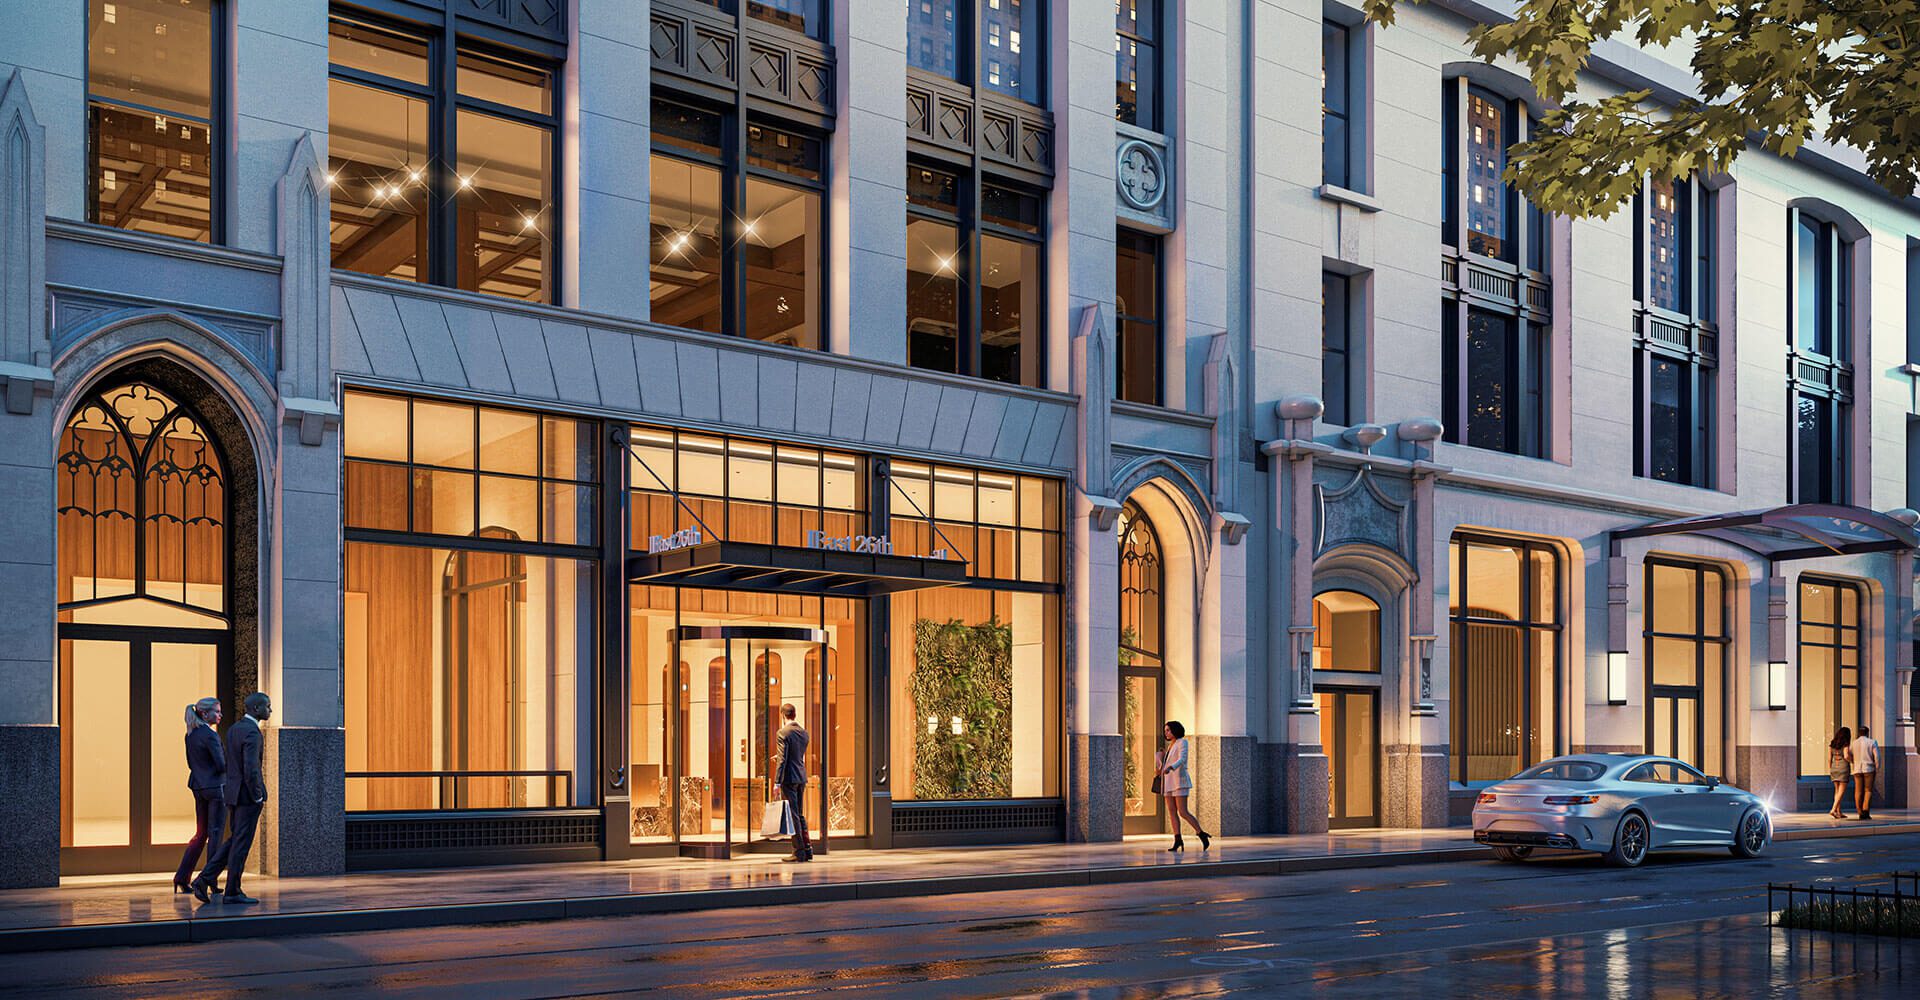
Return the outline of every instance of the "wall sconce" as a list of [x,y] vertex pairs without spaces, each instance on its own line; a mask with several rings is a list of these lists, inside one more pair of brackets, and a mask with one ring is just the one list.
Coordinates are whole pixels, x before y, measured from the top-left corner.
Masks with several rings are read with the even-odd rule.
[[1609,705],[1620,706],[1627,704],[1627,678],[1629,653],[1625,651],[1610,651],[1607,655],[1607,671],[1606,686]]
[[939,719],[938,715],[929,715],[927,722],[927,730],[929,734],[933,734],[938,731]]
[[964,726],[962,718],[956,715],[951,717],[951,730],[954,736],[960,736],[964,734]]
[[1773,660],[1768,663],[1767,701],[1769,710],[1782,711],[1787,710],[1788,686],[1788,664],[1783,660]]

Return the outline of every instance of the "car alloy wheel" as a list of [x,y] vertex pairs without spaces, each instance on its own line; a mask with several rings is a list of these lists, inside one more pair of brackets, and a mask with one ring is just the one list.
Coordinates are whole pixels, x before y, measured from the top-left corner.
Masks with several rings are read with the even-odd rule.
[[1741,856],[1750,858],[1759,856],[1764,850],[1766,843],[1766,823],[1761,813],[1757,810],[1748,813],[1741,822],[1735,853]]
[[1625,867],[1637,867],[1644,859],[1648,844],[1648,826],[1646,820],[1637,813],[1630,813],[1621,820],[1613,849],[1608,852],[1607,859],[1613,864]]

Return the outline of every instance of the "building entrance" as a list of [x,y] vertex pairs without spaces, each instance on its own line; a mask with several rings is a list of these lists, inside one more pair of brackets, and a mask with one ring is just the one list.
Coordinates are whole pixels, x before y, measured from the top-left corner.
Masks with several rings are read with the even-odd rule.
[[1322,721],[1323,741],[1329,766],[1329,827],[1334,829],[1378,826],[1378,690],[1370,688],[1316,690],[1315,695]]
[[824,629],[745,624],[724,626],[682,626],[674,631],[680,675],[676,749],[679,779],[676,800],[682,854],[726,858],[732,851],[762,844],[761,821],[765,804],[780,799],[773,768],[784,705],[794,705],[797,719],[809,732],[807,771],[809,779],[804,808],[817,852],[826,850],[827,768],[829,713],[827,698],[828,633]]

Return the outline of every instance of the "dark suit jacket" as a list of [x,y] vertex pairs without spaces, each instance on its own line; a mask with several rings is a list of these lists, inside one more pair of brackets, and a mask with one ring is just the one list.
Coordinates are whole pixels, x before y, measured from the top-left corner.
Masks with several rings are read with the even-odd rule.
[[226,771],[226,764],[222,742],[216,732],[209,726],[199,725],[185,734],[186,757],[190,772],[189,788],[197,793],[223,794]]
[[230,807],[264,802],[267,793],[261,768],[263,737],[257,724],[244,714],[230,729],[225,740],[226,770],[224,789],[224,801]]
[[805,785],[807,780],[805,758],[809,737],[807,731],[796,723],[783,724],[778,734],[779,757],[776,763],[774,778],[779,785]]

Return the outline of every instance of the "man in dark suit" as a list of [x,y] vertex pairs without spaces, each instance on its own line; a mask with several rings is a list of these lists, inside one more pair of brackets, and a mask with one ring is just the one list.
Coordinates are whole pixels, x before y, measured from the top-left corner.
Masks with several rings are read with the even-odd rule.
[[807,783],[806,752],[809,742],[809,733],[797,722],[795,706],[790,703],[782,705],[781,713],[784,721],[777,735],[777,754],[774,764],[774,776],[781,789],[794,825],[794,852],[784,860],[793,862],[810,862],[813,856],[804,811],[804,795]]
[[271,717],[271,701],[263,692],[254,692],[245,699],[246,714],[231,727],[225,739],[226,772],[223,796],[231,816],[228,837],[193,883],[193,893],[202,903],[209,900],[208,885],[224,865],[227,872],[223,901],[235,904],[253,904],[259,901],[241,892],[242,876],[267,796],[261,765],[263,741],[259,723]]

